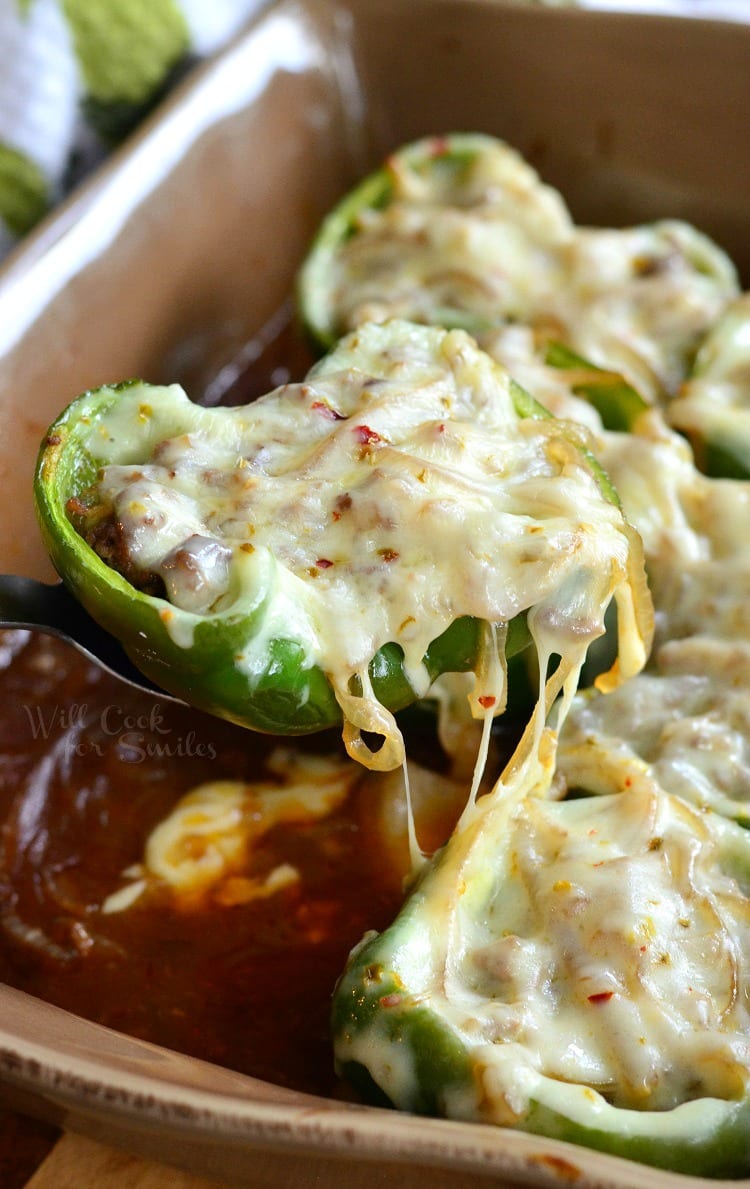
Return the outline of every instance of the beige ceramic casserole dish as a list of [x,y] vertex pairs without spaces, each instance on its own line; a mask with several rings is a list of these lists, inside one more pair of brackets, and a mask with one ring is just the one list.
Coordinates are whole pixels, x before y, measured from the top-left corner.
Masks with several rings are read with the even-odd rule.
[[[750,151],[746,132],[750,86],[750,26],[721,21],[522,7],[482,0],[284,0],[268,9],[236,44],[189,81],[148,126],[8,262],[0,279],[0,482],[5,497],[0,536],[2,570],[44,578],[51,576],[34,523],[31,488],[34,455],[43,429],[73,396],[89,387],[139,374],[157,383],[180,380],[195,394],[207,386],[283,304],[314,228],[334,200],[392,147],[420,135],[455,130],[485,131],[507,138],[564,194],[578,221],[617,225],[664,216],[689,219],[714,237],[750,275]],[[84,1133],[210,1175],[252,1184],[260,1152],[273,1183],[376,1183],[395,1175],[403,1185],[474,1183],[640,1187],[708,1184],[551,1141],[488,1127],[421,1119],[295,1093],[128,1039],[0,986],[0,1076],[4,1101]]]

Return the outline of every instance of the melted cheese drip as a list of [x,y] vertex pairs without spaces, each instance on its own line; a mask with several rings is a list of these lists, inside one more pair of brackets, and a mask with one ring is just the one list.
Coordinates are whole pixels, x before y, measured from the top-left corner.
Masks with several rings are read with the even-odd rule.
[[201,785],[179,798],[170,814],[152,829],[144,845],[143,858],[123,871],[124,884],[105,899],[101,911],[107,913],[127,911],[144,895],[168,893],[177,907],[188,911],[210,902],[211,910],[262,899],[301,881],[299,869],[283,859],[265,875],[250,875],[257,844],[277,824],[313,822],[334,813],[351,793],[366,785],[361,804],[366,807],[367,827],[386,883],[400,888],[423,864],[424,856],[443,844],[466,800],[466,781],[436,773],[411,760],[408,768],[409,800],[404,799],[404,770],[385,773],[369,772],[338,760],[278,746],[265,761],[268,778],[248,783],[237,781],[214,781]]
[[[648,597],[638,576],[640,547],[616,507],[605,499],[582,450],[583,432],[550,419],[518,418],[510,379],[464,333],[393,323],[365,327],[319,365],[304,384],[288,385],[245,409],[192,409],[192,432],[152,443],[152,458],[137,465],[106,465],[98,489],[122,525],[134,564],[156,569],[185,532],[231,552],[228,586],[215,589],[211,607],[226,612],[238,574],[253,598],[253,574],[274,572],[274,591],[265,621],[237,655],[236,664],[252,684],[271,639],[292,636],[304,642],[310,665],[318,664],[329,676],[345,718],[344,738],[350,754],[373,768],[391,769],[404,761],[403,741],[394,719],[373,694],[367,666],[380,647],[393,640],[403,648],[405,671],[417,693],[425,694],[430,683],[422,660],[429,644],[458,617],[468,615],[500,626],[531,607],[551,652],[563,654],[602,635],[605,608],[613,597],[645,607]],[[96,451],[106,460],[108,448],[121,455],[134,415],[125,396],[96,430]],[[640,641],[622,662],[623,676],[642,667],[648,645],[647,613],[637,615]],[[195,621],[167,610],[166,626],[178,643],[188,642]],[[372,752],[361,732],[383,735],[383,747]],[[180,588],[171,569],[173,602],[180,603]],[[505,698],[501,685],[494,692],[498,711]],[[185,600],[193,607],[192,585]]]

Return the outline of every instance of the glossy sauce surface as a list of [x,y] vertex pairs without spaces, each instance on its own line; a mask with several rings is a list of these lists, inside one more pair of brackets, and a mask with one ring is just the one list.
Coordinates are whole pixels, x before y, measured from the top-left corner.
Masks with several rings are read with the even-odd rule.
[[[401,899],[392,870],[382,870],[367,831],[367,788],[356,788],[343,807],[323,821],[271,830],[253,854],[252,865],[264,870],[283,860],[299,868],[300,882],[250,906],[203,903],[191,910],[155,893],[123,913],[101,914],[101,904],[122,882],[122,871],[141,858],[146,837],[184,792],[204,780],[257,778],[273,741],[136,694],[107,677],[59,641],[14,631],[3,638],[2,698],[5,709],[0,726],[0,812],[3,821],[0,860],[0,976],[6,982],[108,1026],[282,1084],[329,1094],[336,1092],[328,1036],[329,998],[348,951],[366,929],[384,927]],[[336,739],[306,741],[305,748],[336,748]]]

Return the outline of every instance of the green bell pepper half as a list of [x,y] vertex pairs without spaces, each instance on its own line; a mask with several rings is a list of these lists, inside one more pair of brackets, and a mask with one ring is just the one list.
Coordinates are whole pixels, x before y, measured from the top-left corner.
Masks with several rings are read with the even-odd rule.
[[[141,395],[156,412],[156,421],[151,423],[157,439],[190,430],[190,405],[186,402],[177,417],[163,390],[134,380],[84,393],[52,424],[40,450],[35,481],[35,499],[41,533],[50,557],[69,589],[99,624],[119,639],[134,664],[154,683],[198,708],[261,731],[277,733],[301,733],[318,730],[340,720],[340,712],[327,680],[319,669],[303,667],[303,648],[291,638],[270,641],[266,662],[252,689],[233,661],[256,623],[259,627],[273,595],[274,572],[240,574],[236,605],[218,615],[200,616],[172,607],[167,601],[140,592],[99,557],[72,525],[66,509],[67,501],[84,493],[95,481],[102,462],[90,451],[91,428],[118,404],[124,394]],[[177,643],[165,624],[165,617],[179,616],[192,638],[189,648]],[[140,460],[127,455],[118,461],[129,464]]]
[[[355,235],[362,212],[384,210],[392,200],[395,190],[391,162],[403,163],[420,176],[430,176],[458,187],[477,157],[497,142],[488,136],[474,133],[453,133],[443,136],[424,138],[397,150],[382,167],[369,175],[344,196],[323,221],[297,277],[297,307],[302,326],[314,349],[327,351],[346,330],[341,326],[331,302],[330,285],[334,259],[339,247]],[[431,321],[448,329],[463,329],[474,336],[504,322],[502,316],[492,320],[466,309],[437,307]]]
[[[394,179],[390,162],[403,163],[420,176],[434,177],[439,186],[460,189],[463,178],[478,158],[499,143],[482,134],[454,133],[443,137],[427,138],[402,147],[379,169],[368,176],[341,200],[323,222],[297,278],[297,303],[301,322],[314,348],[328,350],[334,345],[342,330],[331,301],[330,282],[333,261],[339,248],[356,234],[362,212],[386,209],[394,195]],[[556,369],[578,373],[571,384],[571,391],[591,404],[600,413],[605,430],[631,431],[639,416],[650,406],[619,373],[599,368],[560,342],[550,341],[542,349],[543,363]],[[431,322],[446,328],[461,328],[478,337],[505,320],[500,310],[495,321],[466,309],[436,308]]]
[[[136,380],[87,392],[72,403],[50,428],[40,450],[35,481],[35,501],[43,539],[53,563],[68,587],[97,622],[119,639],[132,661],[151,681],[196,707],[258,731],[282,734],[303,734],[340,724],[341,712],[328,679],[320,668],[309,664],[300,641],[281,635],[269,640],[264,661],[255,668],[252,682],[236,667],[234,658],[254,633],[260,631],[274,600],[277,567],[272,560],[260,568],[252,556],[238,559],[233,602],[223,612],[195,615],[139,590],[100,558],[72,525],[65,507],[70,499],[86,492],[95,481],[103,460],[91,451],[92,430],[126,396],[147,402],[151,415],[139,450],[116,459],[126,465],[144,461],[159,440],[190,431],[196,407],[186,399],[169,399],[171,390],[153,387]],[[472,671],[479,652],[482,624],[473,618],[459,617],[432,643],[423,659],[432,680],[444,671]],[[389,710],[398,711],[417,698],[404,673],[402,648],[393,642],[384,646],[373,658],[369,668],[375,695]],[[509,657],[527,646],[530,639],[523,614],[509,623],[506,651]],[[517,386],[513,391],[521,416],[547,415]],[[164,620],[181,623],[189,643],[177,642]],[[613,490],[597,463],[591,460],[608,499],[615,498]]]
[[[516,859],[509,838],[512,809],[507,806],[507,788],[479,800],[475,817],[457,830],[421,873],[394,922],[381,933],[368,934],[354,949],[334,991],[331,1024],[337,1070],[368,1102],[424,1115],[443,1116],[470,1122],[494,1122],[481,1073],[484,1049],[493,1047],[478,1023],[475,1029],[467,1021],[475,991],[470,986],[455,1011],[448,1007],[444,987],[460,976],[467,945],[466,916],[473,916],[485,932],[489,926],[497,937],[503,936],[503,915],[507,881],[514,878]],[[706,1177],[746,1177],[750,1168],[750,1087],[738,1098],[698,1097],[666,1110],[619,1108],[585,1085],[542,1075],[533,1079],[525,1112],[513,1124],[517,1129],[567,1141],[660,1168]],[[740,826],[711,814],[721,847],[723,873],[738,880],[745,896],[750,897],[750,837]],[[555,811],[583,817],[596,798],[558,804]],[[448,937],[455,931],[460,952],[452,957]],[[626,792],[607,798],[613,802],[633,795]]]

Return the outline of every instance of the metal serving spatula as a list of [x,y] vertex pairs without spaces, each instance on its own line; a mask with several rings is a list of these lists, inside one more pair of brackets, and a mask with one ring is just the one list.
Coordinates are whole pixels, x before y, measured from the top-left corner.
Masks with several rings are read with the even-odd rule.
[[38,630],[58,637],[68,642],[89,659],[117,678],[147,693],[158,693],[159,698],[179,703],[179,699],[167,693],[150,681],[133,665],[117,640],[96,623],[68,591],[62,582],[47,584],[30,578],[4,574],[0,576],[0,628],[17,628]]

